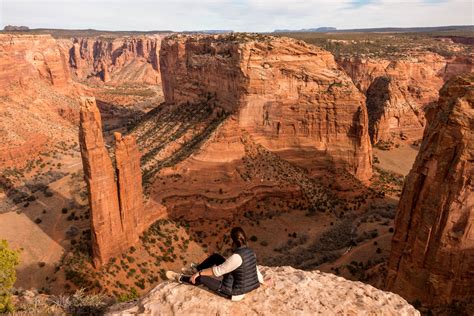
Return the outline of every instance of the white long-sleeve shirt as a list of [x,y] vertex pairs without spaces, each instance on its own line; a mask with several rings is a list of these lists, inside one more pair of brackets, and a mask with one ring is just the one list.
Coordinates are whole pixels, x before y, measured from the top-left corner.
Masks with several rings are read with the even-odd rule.
[[[233,271],[242,265],[243,262],[242,257],[238,254],[233,254],[223,263],[221,265],[215,266],[212,267],[212,271],[214,275],[214,276],[219,277],[224,275]],[[239,301],[243,299],[245,295],[246,294],[241,294],[243,295],[233,295],[231,298],[232,301]],[[262,284],[264,283],[263,277],[259,270],[257,265],[256,270],[257,268],[257,274],[259,282]]]

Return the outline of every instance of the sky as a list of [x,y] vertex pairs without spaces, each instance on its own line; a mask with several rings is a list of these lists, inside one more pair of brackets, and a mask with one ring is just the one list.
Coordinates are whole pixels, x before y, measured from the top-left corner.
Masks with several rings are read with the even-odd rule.
[[469,0],[305,0],[127,0],[0,0],[0,29],[7,25],[23,25],[33,28],[96,29],[101,30],[135,30],[139,31],[160,30],[171,30],[175,31],[220,29],[251,32],[266,32],[278,29],[298,29],[328,26],[340,29],[386,27],[409,27],[455,25],[474,25],[473,1]]

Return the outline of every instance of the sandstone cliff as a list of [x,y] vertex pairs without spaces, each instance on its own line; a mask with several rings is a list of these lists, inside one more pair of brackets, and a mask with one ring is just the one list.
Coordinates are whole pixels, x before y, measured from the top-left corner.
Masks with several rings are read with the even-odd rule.
[[474,201],[473,188],[474,170],[472,164],[474,157],[474,78],[472,74],[452,79],[441,90],[438,105],[428,115],[429,123],[425,130],[421,148],[413,167],[405,182],[396,219],[396,228],[392,243],[387,284],[388,288],[409,300],[418,299],[428,305],[448,304],[456,300],[465,301],[474,299]]
[[157,35],[149,35],[151,36],[129,37],[119,37],[111,39],[100,38],[75,38],[71,41],[67,40],[60,40],[62,49],[68,57],[69,65],[75,77],[80,80],[85,80],[89,78],[97,78],[105,82],[119,83],[130,82],[136,83],[159,84],[161,80],[159,68],[159,53],[161,42],[161,36]]
[[[457,56],[449,58],[430,52],[417,52],[413,51],[408,53],[408,57],[378,58],[347,57],[339,59],[338,62],[361,91],[367,94],[367,101],[370,105],[369,114],[369,123],[373,142],[375,143],[381,140],[388,141],[401,132],[410,137],[417,138],[422,136],[424,125],[424,109],[438,99],[438,91],[446,81],[457,74],[474,72],[473,55]],[[388,78],[390,85],[384,85],[384,78]],[[376,113],[371,113],[374,109]]]
[[221,36],[173,36],[162,41],[160,65],[164,95],[168,105],[178,107],[188,104],[197,106],[204,104],[220,108],[235,120],[237,131],[248,133],[254,141],[275,152],[296,152],[293,158],[299,159],[297,152],[311,151],[313,165],[327,170],[328,166],[344,169],[364,181],[371,177],[371,147],[368,134],[368,121],[364,97],[338,66],[329,52],[296,40],[255,35],[238,34]]
[[188,285],[166,282],[159,285],[144,297],[134,304],[112,306],[107,315],[233,315],[334,315],[338,314],[353,315],[381,314],[386,315],[421,315],[418,311],[396,294],[381,291],[371,286],[358,282],[349,281],[331,274],[322,273],[318,271],[308,272],[287,267],[278,267],[274,268],[260,267],[263,275],[271,280],[268,285],[263,286],[246,296],[243,301],[235,302],[222,298],[201,288]]
[[4,95],[16,85],[25,85],[32,81],[41,80],[46,82],[56,87],[64,87],[70,80],[66,57],[59,48],[55,40],[49,35],[20,35],[0,34],[0,54],[1,58],[0,65],[0,95]]
[[77,133],[72,124],[77,123],[78,113],[78,108],[76,99],[66,96],[76,94],[75,87],[71,80],[66,58],[54,39],[48,35],[22,35],[0,34],[0,140],[0,169],[11,167],[20,167],[33,158],[41,151],[60,142],[75,138]]
[[92,247],[94,263],[96,267],[106,263],[110,258],[126,251],[132,245],[138,241],[138,237],[144,228],[141,220],[143,209],[141,179],[141,171],[139,165],[140,156],[133,135],[122,138],[120,134],[116,134],[117,183],[115,179],[115,172],[103,139],[100,114],[94,98],[83,98],[81,106],[79,137],[85,177],[87,185],[91,215]]
[[405,138],[419,136],[420,130],[424,128],[425,120],[423,110],[416,101],[408,97],[409,91],[404,87],[399,85],[393,77],[377,77],[367,90],[367,108],[369,115],[369,133],[373,144],[383,141],[387,141],[399,136]]

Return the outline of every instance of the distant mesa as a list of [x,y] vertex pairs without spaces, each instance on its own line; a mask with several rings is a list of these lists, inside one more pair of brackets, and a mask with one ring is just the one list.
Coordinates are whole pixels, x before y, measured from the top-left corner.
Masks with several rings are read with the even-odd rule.
[[304,32],[337,32],[341,33],[360,32],[366,33],[389,32],[405,33],[416,32],[448,32],[459,31],[470,32],[474,31],[474,25],[461,25],[457,26],[455,25],[453,26],[446,26],[424,27],[411,27],[407,28],[401,27],[391,27],[371,28],[349,29],[338,29],[330,27],[325,27],[305,29],[294,30],[286,29],[275,30],[274,33]]
[[235,31],[233,30],[195,30],[191,31],[185,31],[182,33],[195,34],[223,34],[232,33]]
[[317,28],[311,28],[295,30],[285,29],[277,29],[274,31],[275,33],[290,32],[330,32],[335,31],[338,29],[334,27],[319,27]]
[[30,29],[30,28],[26,26],[22,26],[6,25],[3,30],[8,32],[15,31],[29,31]]

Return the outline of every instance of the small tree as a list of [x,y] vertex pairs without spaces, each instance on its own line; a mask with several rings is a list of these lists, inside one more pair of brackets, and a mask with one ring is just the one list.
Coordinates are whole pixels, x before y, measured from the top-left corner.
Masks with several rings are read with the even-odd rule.
[[11,290],[16,280],[16,272],[15,268],[19,263],[19,252],[10,249],[6,240],[0,240],[0,313],[12,312],[13,306],[10,300],[11,296]]

